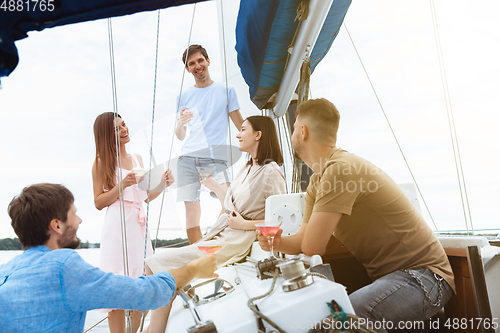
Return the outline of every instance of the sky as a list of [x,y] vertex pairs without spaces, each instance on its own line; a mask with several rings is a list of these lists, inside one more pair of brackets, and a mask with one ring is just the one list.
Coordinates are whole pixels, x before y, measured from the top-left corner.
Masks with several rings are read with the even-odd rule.
[[[433,229],[446,230],[466,229],[452,147],[429,2],[416,0],[357,0],[352,3],[338,36],[328,54],[318,66],[311,78],[311,97],[323,97],[332,101],[340,111],[341,121],[337,145],[378,165],[398,183],[413,182],[410,174],[345,28],[347,26],[359,54],[429,209],[431,217],[424,207],[423,215]],[[16,43],[20,57],[19,65],[9,77],[3,78],[0,93],[0,145],[2,184],[0,195],[0,238],[15,237],[7,211],[8,202],[27,185],[42,182],[62,183],[74,193],[76,206],[83,221],[78,234],[82,241],[98,242],[105,213],[94,208],[91,169],[95,156],[93,122],[100,113],[113,110],[107,19],[30,32],[29,37]],[[435,3],[436,12],[451,102],[474,229],[500,229],[500,213],[497,208],[499,180],[496,176],[499,164],[500,82],[500,23],[496,16],[500,9],[500,3],[494,0],[481,0],[473,5],[463,0],[443,0]],[[161,11],[158,68],[155,107],[153,151],[158,164],[178,155],[182,143],[173,137],[176,96],[194,81],[188,73],[184,78],[181,54],[188,43],[199,43],[207,48],[211,61],[210,71],[213,80],[222,81],[222,58],[216,1],[197,4],[191,40],[188,40],[194,5],[171,8]],[[132,138],[127,150],[141,155],[147,161],[152,120],[157,18],[158,12],[148,12],[112,19],[114,55],[117,89],[117,109],[129,127]],[[166,192],[162,207],[161,198],[154,200],[149,209],[149,224],[154,238],[159,223],[159,239],[185,237],[184,204],[175,202],[175,188]],[[213,224],[219,210],[218,201],[202,196],[202,227]],[[237,90],[244,117],[260,113],[249,101],[248,91],[244,87]],[[234,56],[234,48],[227,47],[228,59]],[[234,144],[236,131],[233,126],[231,133]]]

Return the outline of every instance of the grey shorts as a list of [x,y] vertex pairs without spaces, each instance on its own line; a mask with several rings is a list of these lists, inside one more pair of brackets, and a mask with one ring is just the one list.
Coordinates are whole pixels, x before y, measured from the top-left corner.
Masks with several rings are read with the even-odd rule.
[[205,167],[210,166],[214,168],[211,175],[219,184],[226,183],[230,183],[232,180],[226,161],[208,158],[202,158],[187,156],[179,156],[177,164],[177,202],[196,201],[200,200],[200,194],[199,190],[201,185],[196,167],[201,166]]

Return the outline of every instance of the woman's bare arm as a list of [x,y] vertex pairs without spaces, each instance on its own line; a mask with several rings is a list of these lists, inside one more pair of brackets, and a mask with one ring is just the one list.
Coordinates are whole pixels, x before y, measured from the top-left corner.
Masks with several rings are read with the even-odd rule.
[[92,171],[93,184],[94,200],[95,207],[100,210],[110,205],[119,198],[120,190],[120,185],[122,183],[123,189],[136,183],[135,175],[134,173],[130,173],[118,184],[108,191],[104,191],[104,184],[102,166],[100,159],[96,159],[98,160],[93,164]]

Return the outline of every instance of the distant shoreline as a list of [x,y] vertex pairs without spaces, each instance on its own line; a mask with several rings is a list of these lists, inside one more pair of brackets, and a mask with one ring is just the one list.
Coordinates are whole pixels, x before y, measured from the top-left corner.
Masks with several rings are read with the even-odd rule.
[[[167,240],[160,239],[152,241],[154,247],[156,243],[156,248],[167,247],[181,247],[185,246],[189,244],[187,239],[179,238]],[[0,251],[5,250],[22,250],[22,246],[18,238],[5,238],[0,240]],[[79,249],[100,248],[100,243],[91,243],[87,242],[81,242],[78,248]]]

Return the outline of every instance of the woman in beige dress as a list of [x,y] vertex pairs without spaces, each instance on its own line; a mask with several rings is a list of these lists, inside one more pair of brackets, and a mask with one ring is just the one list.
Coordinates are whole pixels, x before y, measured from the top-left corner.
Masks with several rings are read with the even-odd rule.
[[[160,252],[146,259],[148,274],[180,267],[192,260],[206,255],[197,248],[200,241],[205,245],[222,245],[222,249],[216,253],[217,262],[219,267],[239,261],[247,256],[256,237],[255,230],[255,224],[264,221],[265,213],[265,201],[268,196],[286,193],[286,185],[284,176],[279,166],[283,163],[283,159],[274,122],[270,117],[258,116],[251,116],[244,121],[237,137],[239,141],[240,150],[249,154],[249,159],[244,168],[231,184],[227,191],[209,176],[204,182],[205,186],[215,192],[221,203],[225,212],[221,214],[209,232],[200,240],[192,245]],[[149,332],[164,332],[170,310],[171,305],[152,311]]]

